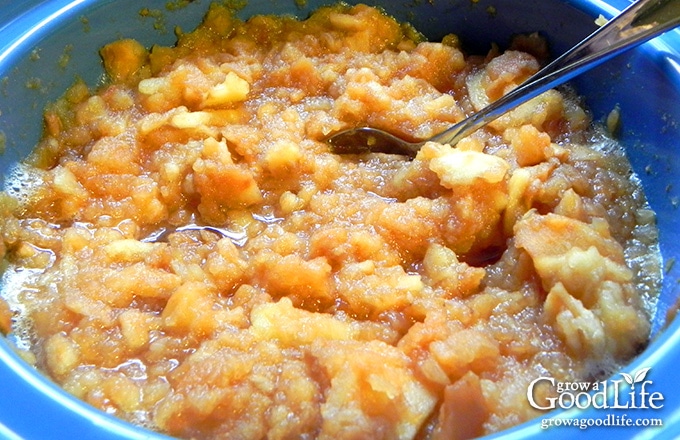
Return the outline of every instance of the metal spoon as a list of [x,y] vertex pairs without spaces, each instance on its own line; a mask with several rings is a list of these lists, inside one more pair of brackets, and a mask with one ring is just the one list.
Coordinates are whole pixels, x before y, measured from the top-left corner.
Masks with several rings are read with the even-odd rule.
[[521,104],[558,85],[604,62],[621,53],[680,25],[680,0],[638,0],[567,52],[539,71],[518,87],[481,110],[441,133],[421,142],[408,142],[382,130],[370,127],[360,127],[339,132],[326,139],[333,152],[340,154],[356,154],[374,152],[398,154],[414,157],[426,142],[431,141],[454,146],[462,139]]

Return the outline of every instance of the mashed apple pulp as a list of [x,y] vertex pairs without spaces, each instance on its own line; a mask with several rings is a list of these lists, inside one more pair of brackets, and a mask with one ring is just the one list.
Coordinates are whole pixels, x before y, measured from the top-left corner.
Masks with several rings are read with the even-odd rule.
[[[179,35],[177,46],[146,49],[132,39],[113,42],[101,51],[111,82],[94,92],[79,82],[45,112],[45,135],[26,165],[19,167],[4,196],[1,226],[7,260],[2,327],[11,333],[26,355],[68,391],[104,411],[163,432],[186,438],[463,438],[498,431],[539,415],[527,402],[527,384],[542,375],[562,382],[592,379],[611,372],[647,343],[657,272],[654,219],[621,151],[591,128],[586,112],[558,91],[547,92],[458,144],[456,148],[429,142],[414,159],[382,154],[347,156],[332,154],[323,139],[333,132],[356,125],[373,125],[412,138],[429,137],[512,89],[540,67],[536,57],[517,50],[465,58],[451,35],[441,43],[424,42],[416,32],[369,6],[322,8],[305,21],[262,15],[241,23],[222,7],[212,6],[198,30]],[[521,47],[538,47],[531,36]]]

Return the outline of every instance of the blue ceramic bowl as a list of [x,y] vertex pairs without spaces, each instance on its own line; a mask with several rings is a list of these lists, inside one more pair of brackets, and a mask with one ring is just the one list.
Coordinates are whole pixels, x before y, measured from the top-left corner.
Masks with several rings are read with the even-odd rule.
[[[663,420],[663,428],[607,426],[584,429],[573,427],[555,427],[543,430],[539,419],[498,434],[491,438],[546,438],[615,436],[619,438],[674,438],[680,435],[680,387],[674,377],[680,364],[680,321],[668,319],[668,312],[678,300],[680,267],[672,264],[680,255],[680,99],[680,31],[673,31],[572,81],[597,119],[602,120],[615,105],[620,106],[623,129],[620,140],[624,144],[659,220],[661,250],[667,266],[650,346],[623,371],[631,373],[649,367],[647,378],[664,398],[662,408],[607,411],[595,408],[546,415],[550,417],[573,417],[605,420],[608,415],[638,419],[648,417]],[[145,44],[173,44],[175,25],[190,30],[198,24],[207,8],[207,0],[190,2],[176,11],[167,10],[168,0],[32,0],[28,1],[0,0],[0,128],[6,144],[0,158],[0,176],[30,151],[40,136],[43,105],[59,96],[78,75],[92,86],[101,81],[102,71],[97,51],[102,45],[120,37],[133,37]],[[610,17],[629,4],[623,0],[428,0],[368,0],[364,3],[380,5],[400,20],[408,20],[434,40],[454,30],[472,51],[487,51],[492,41],[504,45],[513,33],[539,31],[548,36],[553,53],[559,54],[595,29],[594,19],[600,14]],[[161,439],[166,437],[126,424],[73,398],[21,360],[4,338],[0,338],[0,439]],[[250,0],[241,12],[243,18],[256,13],[296,14],[301,17],[330,0]],[[143,17],[138,13],[142,7],[163,11],[160,17]]]

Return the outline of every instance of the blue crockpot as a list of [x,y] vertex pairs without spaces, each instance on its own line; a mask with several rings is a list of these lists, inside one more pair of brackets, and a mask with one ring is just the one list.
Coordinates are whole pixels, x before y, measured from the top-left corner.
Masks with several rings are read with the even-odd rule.
[[[650,345],[621,372],[632,374],[648,367],[649,390],[663,395],[662,408],[607,410],[592,408],[545,414],[551,417],[606,421],[651,418],[662,420],[664,427],[595,426],[584,429],[573,427],[541,428],[541,418],[489,438],[550,438],[614,436],[618,438],[677,438],[680,434],[680,385],[675,378],[680,364],[680,321],[667,318],[678,298],[680,266],[672,264],[680,253],[680,31],[673,31],[572,81],[597,120],[601,120],[618,104],[624,126],[620,137],[644,186],[651,205],[658,215],[661,249],[667,267]],[[134,37],[146,45],[174,43],[174,26],[191,29],[198,24],[207,8],[207,0],[194,1],[176,11],[166,10],[166,0],[0,0],[0,129],[6,138],[4,151],[0,156],[0,177],[15,163],[25,157],[40,137],[42,108],[72,84],[76,74],[92,86],[100,82],[103,74],[97,50],[107,42],[122,37]],[[623,0],[430,0],[367,0],[363,3],[379,5],[399,19],[409,21],[434,40],[454,30],[471,51],[485,52],[493,41],[503,46],[513,33],[539,31],[548,36],[553,53],[560,53],[595,29],[594,19],[601,14],[608,18],[629,4]],[[0,439],[160,439],[168,438],[122,422],[73,398],[16,356],[7,340],[0,338]],[[255,13],[288,13],[302,17],[329,0],[250,0],[240,13],[244,18]],[[143,17],[138,13],[142,7],[164,11],[161,17]],[[609,383],[624,377],[619,373]]]

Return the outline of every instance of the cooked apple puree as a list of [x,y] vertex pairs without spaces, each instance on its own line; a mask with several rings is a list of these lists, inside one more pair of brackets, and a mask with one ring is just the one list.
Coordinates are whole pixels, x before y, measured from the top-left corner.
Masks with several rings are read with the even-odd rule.
[[[196,31],[179,34],[177,46],[145,48],[132,39],[113,42],[100,50],[110,82],[95,91],[78,82],[45,111],[45,135],[25,165],[18,167],[3,196],[1,228],[7,264],[1,325],[27,357],[71,393],[106,412],[175,436],[200,439],[322,438],[457,439],[498,431],[539,415],[526,401],[527,384],[543,375],[567,381],[599,379],[636,354],[648,339],[657,265],[646,249],[656,242],[654,219],[622,153],[593,128],[586,112],[562,92],[548,91],[455,146],[428,143],[414,160],[386,154],[342,156],[331,153],[323,139],[337,130],[368,124],[411,138],[429,137],[512,89],[539,68],[540,51],[532,55],[514,49],[466,58],[451,35],[439,43],[426,42],[415,30],[370,7],[340,5],[321,9],[305,21],[264,15],[239,22],[227,9],[213,5]],[[520,47],[541,47],[531,36]]]

